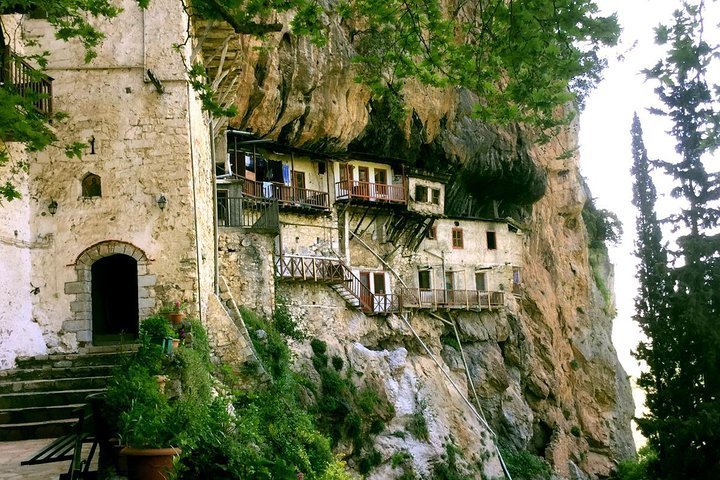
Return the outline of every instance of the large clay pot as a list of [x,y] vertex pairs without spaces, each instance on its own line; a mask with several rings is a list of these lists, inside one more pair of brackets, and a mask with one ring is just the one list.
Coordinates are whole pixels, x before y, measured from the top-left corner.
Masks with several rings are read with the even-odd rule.
[[173,458],[180,454],[180,450],[175,448],[149,449],[139,449],[127,447],[120,452],[125,455],[127,460],[127,468],[128,480],[166,480],[173,467]]
[[169,316],[170,322],[174,325],[179,325],[182,321],[184,317],[184,313],[170,313]]

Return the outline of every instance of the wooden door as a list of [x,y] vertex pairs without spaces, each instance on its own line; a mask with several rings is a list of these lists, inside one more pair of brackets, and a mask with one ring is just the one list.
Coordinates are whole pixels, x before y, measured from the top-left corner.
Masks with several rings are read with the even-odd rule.
[[361,285],[360,292],[360,300],[361,308],[366,311],[372,311],[373,303],[373,298],[372,294],[370,290],[370,272],[360,272],[359,276]]
[[369,167],[358,167],[358,191],[357,195],[366,198],[370,198],[369,183]]

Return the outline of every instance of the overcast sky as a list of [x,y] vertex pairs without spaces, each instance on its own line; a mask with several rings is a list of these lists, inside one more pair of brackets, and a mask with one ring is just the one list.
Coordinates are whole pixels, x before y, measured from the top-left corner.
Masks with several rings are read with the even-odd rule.
[[[623,222],[625,234],[622,243],[611,250],[611,258],[615,266],[615,288],[618,313],[614,323],[613,338],[620,360],[628,373],[636,378],[640,367],[630,353],[641,337],[639,330],[631,318],[633,314],[633,298],[637,289],[635,274],[637,261],[632,254],[635,235],[635,210],[632,204],[632,179],[630,173],[632,162],[630,129],[634,112],[638,113],[643,127],[645,144],[651,158],[667,158],[674,150],[672,139],[665,133],[669,128],[668,124],[647,112],[647,107],[659,104],[653,92],[654,84],[645,82],[640,71],[653,65],[662,55],[662,50],[655,46],[653,28],[662,21],[666,21],[680,4],[679,0],[597,0],[604,12],[617,12],[623,29],[620,45],[609,53],[609,65],[603,81],[591,95],[581,116],[580,142],[581,170],[589,184],[597,206],[615,212]],[[641,393],[635,391],[636,403],[642,403]],[[662,179],[657,189],[663,191]],[[667,198],[663,197],[658,202],[666,202]]]

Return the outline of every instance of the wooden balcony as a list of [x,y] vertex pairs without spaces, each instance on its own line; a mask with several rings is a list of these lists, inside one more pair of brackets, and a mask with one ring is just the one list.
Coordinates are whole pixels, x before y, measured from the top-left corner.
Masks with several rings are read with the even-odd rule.
[[373,202],[383,202],[395,204],[407,204],[405,184],[382,184],[352,180],[344,180],[336,183],[336,200],[349,200],[354,199]]
[[0,87],[5,89],[29,101],[37,112],[49,116],[52,112],[52,78],[35,69],[8,48],[0,49]]
[[414,288],[402,288],[400,303],[403,308],[430,309],[458,309],[471,310],[492,309],[504,306],[504,292],[492,291],[463,290],[426,289]]
[[281,279],[300,280],[309,280],[317,282],[336,283],[346,282],[345,267],[339,259],[326,257],[306,256],[288,254],[284,254],[275,260],[275,275]]
[[278,200],[280,207],[319,210],[329,210],[329,198],[328,193],[320,191],[295,187],[273,182],[261,182],[245,179],[243,185],[243,194],[249,197]]
[[230,198],[219,198],[217,206],[218,210],[218,224],[222,227],[232,227],[271,233],[277,233],[279,230],[279,217],[277,200],[265,200],[249,198]]

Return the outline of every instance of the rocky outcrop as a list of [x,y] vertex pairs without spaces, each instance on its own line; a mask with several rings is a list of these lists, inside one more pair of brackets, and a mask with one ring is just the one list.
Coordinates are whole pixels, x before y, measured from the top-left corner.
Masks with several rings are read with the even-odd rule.
[[[454,314],[467,364],[468,378],[458,346],[440,340],[448,334],[448,326],[429,316],[417,316],[413,321],[420,335],[465,390],[473,380],[481,406],[501,444],[530,451],[546,458],[562,478],[607,478],[617,461],[634,453],[629,423],[633,409],[628,379],[619,364],[611,342],[611,306],[596,285],[588,257],[588,241],[581,214],[585,199],[576,154],[576,126],[572,124],[545,146],[535,146],[521,127],[491,128],[472,116],[472,104],[478,99],[464,90],[438,90],[409,82],[400,93],[405,111],[399,119],[382,100],[372,99],[368,89],[354,82],[351,60],[352,48],[344,25],[336,18],[327,18],[330,31],[329,45],[321,50],[286,31],[267,37],[268,49],[258,49],[259,41],[242,36],[232,40],[241,60],[235,102],[240,112],[231,125],[297,146],[328,151],[359,150],[405,158],[422,167],[446,171],[458,178],[448,195],[449,212],[514,216],[525,228],[523,294],[516,307],[505,314]],[[482,429],[480,422],[468,420],[469,412],[399,320],[380,321],[345,311],[341,304],[321,310],[320,305],[331,301],[316,288],[284,287],[293,313],[305,331],[326,340],[354,369],[366,372],[363,378],[375,378],[402,418],[404,405],[419,395],[429,399],[437,422],[429,427],[433,455],[438,455],[449,437],[473,458],[487,458],[492,442],[483,447],[477,441]],[[381,449],[411,448],[421,459],[424,446],[400,446],[401,438],[383,434],[376,440]],[[485,464],[485,473],[500,474],[497,463],[491,456]],[[307,345],[297,345],[300,364],[307,355]],[[394,474],[386,468],[374,478],[391,478]],[[426,471],[428,463],[418,462],[417,471]]]

